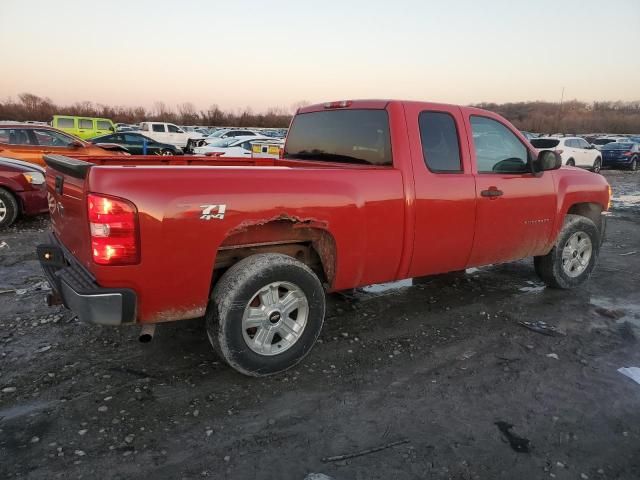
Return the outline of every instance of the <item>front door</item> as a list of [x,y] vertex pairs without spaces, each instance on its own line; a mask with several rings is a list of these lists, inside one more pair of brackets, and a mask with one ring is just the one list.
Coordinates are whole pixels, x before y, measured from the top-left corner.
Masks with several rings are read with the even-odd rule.
[[472,157],[475,168],[477,207],[476,230],[471,257],[467,266],[475,266],[509,261],[543,253],[550,240],[556,213],[556,198],[555,185],[552,172],[545,172],[537,176],[531,173],[530,164],[535,154],[529,151],[525,143],[513,130],[496,118],[486,116],[472,115],[465,118],[465,122],[473,137]]
[[468,261],[473,242],[476,204],[474,176],[472,171],[467,136],[460,108],[452,106],[415,104],[407,103],[405,107],[407,121],[414,124],[408,125],[415,189],[415,220],[413,253],[408,276],[421,276],[463,269]]

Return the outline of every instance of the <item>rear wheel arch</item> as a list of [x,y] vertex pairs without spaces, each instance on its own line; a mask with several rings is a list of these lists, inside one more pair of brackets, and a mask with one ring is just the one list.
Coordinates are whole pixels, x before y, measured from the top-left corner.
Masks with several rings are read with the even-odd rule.
[[244,225],[231,231],[224,240],[216,253],[216,257],[213,271],[212,288],[225,271],[238,262],[252,255],[266,253],[275,253],[287,255],[299,261],[312,269],[328,289],[333,285],[335,278],[337,255],[337,248],[334,236],[319,222],[312,220],[308,220],[288,218],[280,218],[264,222],[255,222],[250,225]]

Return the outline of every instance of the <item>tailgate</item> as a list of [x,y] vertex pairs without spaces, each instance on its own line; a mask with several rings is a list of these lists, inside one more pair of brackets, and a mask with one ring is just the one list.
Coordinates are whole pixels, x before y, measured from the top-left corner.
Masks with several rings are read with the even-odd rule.
[[60,241],[81,264],[87,267],[91,265],[89,224],[87,218],[85,180],[92,163],[60,155],[45,155],[44,159],[46,164],[46,179],[48,194],[49,208],[53,232]]

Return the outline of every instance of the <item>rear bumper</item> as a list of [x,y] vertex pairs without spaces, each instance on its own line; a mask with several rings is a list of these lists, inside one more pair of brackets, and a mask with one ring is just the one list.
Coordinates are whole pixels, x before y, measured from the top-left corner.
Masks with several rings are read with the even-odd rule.
[[136,318],[136,295],[133,290],[104,288],[98,286],[94,279],[61,244],[54,235],[50,235],[49,243],[38,245],[37,252],[38,258],[45,274],[54,291],[59,295],[65,307],[73,311],[81,320],[98,324],[111,326],[134,323]]

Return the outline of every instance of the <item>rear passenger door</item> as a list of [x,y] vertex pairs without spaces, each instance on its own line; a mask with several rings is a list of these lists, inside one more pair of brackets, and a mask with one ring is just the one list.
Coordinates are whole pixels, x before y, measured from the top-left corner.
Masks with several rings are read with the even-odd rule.
[[78,136],[83,139],[87,139],[91,138],[95,136],[95,127],[93,119],[85,118],[80,118],[76,121],[78,121]]
[[530,164],[536,153],[529,151],[525,142],[499,118],[475,114],[465,116],[465,121],[473,139],[471,155],[475,169],[477,203],[475,235],[471,257],[467,266],[475,266],[509,261],[543,253],[551,238],[556,212],[556,197],[553,173],[548,171],[536,176],[531,173]]
[[471,166],[466,130],[460,109],[454,106],[414,104],[408,102],[405,106],[407,122],[414,122],[408,129],[413,162],[415,193],[415,219],[413,252],[409,276],[420,276],[457,270],[465,268],[473,245],[476,208],[475,181]]

